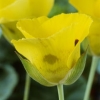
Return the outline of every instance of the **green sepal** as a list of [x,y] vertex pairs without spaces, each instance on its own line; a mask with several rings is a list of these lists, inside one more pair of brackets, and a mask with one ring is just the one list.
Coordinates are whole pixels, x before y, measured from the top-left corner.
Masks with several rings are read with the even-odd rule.
[[71,70],[68,72],[66,76],[62,81],[64,81],[63,85],[64,84],[65,85],[69,85],[75,82],[81,75],[85,67],[86,60],[87,54],[87,52],[85,52],[85,53],[81,55],[81,56]]
[[28,60],[24,58],[19,54],[17,52],[17,54],[23,65],[26,71],[32,79],[33,79],[42,85],[46,86],[50,86],[48,87],[53,86],[58,85],[55,83],[50,82],[43,77],[40,73],[35,66],[36,65],[34,65]]

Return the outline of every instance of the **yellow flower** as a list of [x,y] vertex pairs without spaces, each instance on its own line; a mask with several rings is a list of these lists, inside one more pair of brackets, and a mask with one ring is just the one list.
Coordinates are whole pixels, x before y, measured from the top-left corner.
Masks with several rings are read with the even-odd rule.
[[53,5],[54,1],[55,0],[0,0],[0,23],[9,22],[9,21],[13,21],[24,18],[30,18],[28,17],[32,18],[33,16],[36,17],[44,15],[48,15],[48,14],[50,11]]
[[93,20],[93,22],[90,28],[90,32],[88,38],[89,43],[91,51],[92,51],[92,54],[99,56],[100,56],[100,0],[70,0],[70,3],[77,8],[80,13],[84,13],[89,15],[92,16]]
[[0,21],[1,27],[3,34],[9,42],[10,41],[13,39],[16,39],[17,40],[23,37],[23,36],[20,31],[16,28],[16,22],[21,19],[25,18],[29,18],[38,17],[44,15],[46,15],[47,16],[53,6],[54,2],[54,0],[0,0]]
[[79,14],[75,13],[77,14],[62,14],[52,17],[54,18],[49,18],[45,17],[45,16],[33,19],[26,19],[22,20],[17,23],[17,27],[18,27],[25,37],[26,38],[21,39],[17,41],[16,40],[12,40],[12,42],[16,49],[20,54],[24,56],[24,59],[23,57],[19,55],[20,58],[26,70],[33,79],[42,84],[46,86],[52,86],[56,85],[60,83],[65,84],[71,84],[76,81],[81,74],[84,68],[85,61],[86,57],[86,54],[80,57],[80,44],[88,34],[89,32],[89,28],[91,24],[92,21],[91,18],[83,14]]

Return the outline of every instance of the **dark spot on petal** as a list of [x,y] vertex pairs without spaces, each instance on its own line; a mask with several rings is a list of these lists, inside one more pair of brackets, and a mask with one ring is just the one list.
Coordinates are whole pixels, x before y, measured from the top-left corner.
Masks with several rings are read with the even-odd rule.
[[74,43],[76,47],[76,43],[77,44],[79,40],[77,38]]
[[48,63],[50,64],[54,64],[58,59],[56,56],[49,54],[45,56],[43,60]]
[[8,28],[11,33],[15,33],[15,31],[13,29],[9,28]]

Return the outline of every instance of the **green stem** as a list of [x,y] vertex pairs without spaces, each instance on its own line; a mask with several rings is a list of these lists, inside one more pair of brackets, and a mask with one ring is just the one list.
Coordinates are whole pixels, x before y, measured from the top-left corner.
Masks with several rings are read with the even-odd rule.
[[64,100],[64,95],[63,84],[58,84],[57,88],[58,90],[58,92],[59,100]]
[[23,100],[28,100],[29,91],[30,85],[30,78],[28,74],[26,74],[26,80],[25,85],[24,96]]
[[89,75],[86,89],[84,99],[82,100],[89,100],[89,97],[92,85],[95,73],[99,60],[99,57],[93,56],[92,62]]

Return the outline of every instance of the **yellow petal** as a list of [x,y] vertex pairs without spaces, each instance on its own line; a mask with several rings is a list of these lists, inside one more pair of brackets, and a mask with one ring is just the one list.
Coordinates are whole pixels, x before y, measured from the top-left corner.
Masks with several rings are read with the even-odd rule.
[[100,0],[95,0],[94,9],[94,13],[96,17],[100,18]]
[[1,9],[13,3],[14,2],[16,1],[14,0],[0,0],[0,9]]
[[80,56],[80,44],[78,43],[77,45],[69,56],[67,62],[67,66],[70,68],[72,68],[76,63]]
[[70,3],[80,12],[85,13],[90,15],[94,15],[94,6],[95,0],[69,0]]
[[[31,20],[31,19],[25,19],[25,20],[22,20],[17,23],[17,27],[20,30],[26,38],[33,38],[33,37],[43,37],[44,36],[43,34],[44,34],[44,32],[42,28],[41,25],[43,22],[47,21],[50,18],[47,18],[46,16],[43,16],[38,18],[35,18]],[[40,32],[42,32],[40,33]],[[41,33],[43,33],[41,34]]]
[[3,23],[9,21],[13,21],[18,20],[24,18],[31,18],[40,16],[44,15],[48,15],[48,14],[50,11],[54,3],[54,0],[41,0],[43,1],[37,0],[17,0],[13,1],[15,0],[11,0],[5,4],[3,3],[5,3],[3,0],[1,4],[2,6],[0,10],[0,23]]
[[[50,11],[53,6],[55,0],[29,0],[30,2],[31,8],[31,12],[33,12],[32,15],[36,15],[36,17],[46,15],[48,15]],[[33,11],[34,9],[34,13]]]
[[[91,19],[89,19],[89,17],[83,14],[73,13],[75,14],[62,14],[55,16],[54,17],[47,20],[47,17],[45,21],[44,19],[44,22],[40,24],[37,20],[38,20],[37,18],[32,20],[24,20],[19,22],[18,25],[19,23],[18,27],[22,32],[26,38],[31,38],[32,36],[38,38],[44,38],[52,35],[67,27],[68,27],[73,24],[78,24],[78,25],[74,31],[77,30],[75,31],[79,30],[80,33],[84,31],[86,31],[88,31],[84,29],[88,28],[86,27],[90,25],[91,21]],[[84,32],[84,35],[85,36],[82,36],[83,34],[78,34],[77,32],[76,37],[78,38],[86,36],[87,34],[87,32]]]
[[[81,26],[84,28],[86,28],[89,24],[90,26],[91,19],[89,19],[89,17],[83,14],[73,13],[75,14],[62,14],[55,16],[52,18],[43,23],[42,26],[44,28],[45,32],[51,35],[56,33],[60,31],[62,29],[68,27],[73,24],[77,24],[82,25],[80,26],[75,28],[78,28],[75,30],[79,29],[77,30],[81,31]],[[76,34],[77,36],[75,37],[79,37],[82,35],[80,34]],[[85,25],[86,23],[86,27]]]
[[12,4],[7,6],[2,9],[0,9],[0,21],[3,21],[1,22],[8,20],[12,21],[15,20],[22,18],[24,18],[30,16],[31,14],[29,6],[29,1],[27,0],[16,0],[16,1],[12,3]]
[[94,21],[91,26],[90,29],[90,33],[88,37],[89,41],[89,44],[93,54],[100,56],[100,20],[96,19],[94,19]]
[[85,67],[86,57],[87,57],[87,53],[85,51],[85,53],[81,55],[81,56],[78,60],[74,66],[68,73],[62,81],[61,79],[61,83],[64,83],[64,85],[69,85],[75,82],[81,75]]

